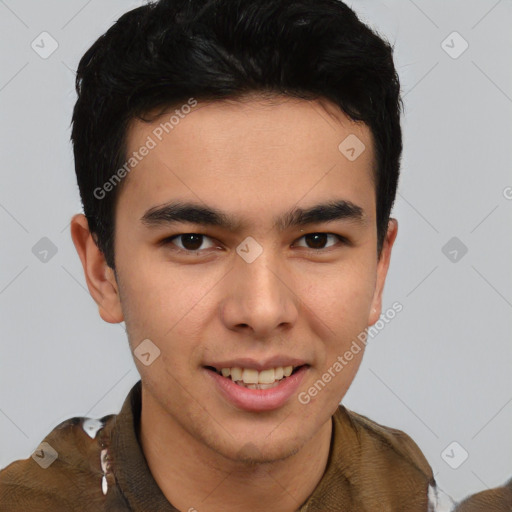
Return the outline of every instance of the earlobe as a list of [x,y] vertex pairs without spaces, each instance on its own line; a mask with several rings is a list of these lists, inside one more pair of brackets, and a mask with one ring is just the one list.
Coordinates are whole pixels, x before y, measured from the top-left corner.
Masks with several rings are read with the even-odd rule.
[[368,321],[368,326],[375,324],[378,320],[382,312],[382,295],[390,262],[392,249],[398,233],[398,223],[396,219],[390,218],[388,225],[388,228],[379,259],[377,267],[377,276],[374,294]]
[[89,229],[87,218],[82,214],[75,214],[71,221],[71,236],[76,249],[82,264],[86,281],[90,294],[97,304],[101,318],[108,323],[118,323],[124,320],[120,300],[117,283],[113,272],[107,264],[104,256],[97,246]]

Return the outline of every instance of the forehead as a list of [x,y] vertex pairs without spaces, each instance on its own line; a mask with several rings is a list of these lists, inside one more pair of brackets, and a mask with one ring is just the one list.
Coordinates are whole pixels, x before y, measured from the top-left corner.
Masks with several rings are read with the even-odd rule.
[[[137,150],[142,139],[150,135],[158,145],[182,142],[192,135],[199,142],[198,137],[202,135],[208,136],[215,132],[216,141],[220,143],[224,139],[229,139],[246,137],[250,143],[248,136],[262,142],[267,138],[272,146],[293,146],[292,141],[298,139],[310,139],[307,148],[310,152],[313,145],[318,146],[319,138],[323,138],[326,145],[331,144],[333,136],[336,141],[342,132],[351,133],[368,142],[373,142],[370,130],[364,123],[352,121],[333,103],[323,98],[315,100],[305,100],[282,95],[264,96],[255,92],[236,99],[227,99],[208,102],[192,100],[170,107],[163,113],[158,114],[156,110],[149,113],[150,122],[133,119],[127,130],[126,139],[128,152]],[[279,140],[273,139],[276,134],[280,136]],[[244,128],[242,133],[238,128]]]
[[308,196],[312,199],[330,193],[346,193],[348,200],[365,197],[369,208],[374,197],[374,162],[373,139],[369,128],[362,123],[354,123],[333,104],[325,100],[307,100],[278,96],[264,98],[251,96],[240,100],[226,100],[211,102],[198,102],[192,107],[175,106],[149,123],[138,120],[132,122],[127,133],[127,157],[147,146],[151,148],[126,177],[120,202],[129,203],[134,212],[164,203],[176,197],[212,204],[211,198],[215,198],[219,207],[229,202],[246,209],[257,204],[263,210],[271,204],[278,205],[280,200],[297,203]]

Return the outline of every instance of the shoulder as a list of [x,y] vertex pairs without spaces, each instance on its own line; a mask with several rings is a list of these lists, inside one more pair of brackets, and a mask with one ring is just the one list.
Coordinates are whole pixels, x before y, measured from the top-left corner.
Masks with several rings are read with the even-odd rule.
[[57,425],[41,442],[30,457],[12,462],[0,472],[0,502],[3,506],[2,510],[13,512],[32,510],[76,510],[77,500],[101,498],[102,465],[101,460],[102,445],[98,433],[115,418],[115,415],[109,415],[99,419],[77,417],[71,418]]
[[[400,493],[414,480],[417,489],[425,489],[428,502],[426,509],[421,503],[419,509],[431,512],[512,512],[512,479],[500,487],[486,490],[469,496],[461,502],[457,503],[447,494],[440,489],[435,480],[429,463],[418,446],[411,437],[401,430],[382,425],[362,415],[349,410],[340,405],[334,416],[335,421],[340,425],[348,423],[355,434],[360,458],[361,474],[372,475],[372,487],[377,481],[387,493],[393,494],[395,489],[399,489]],[[414,491],[411,486],[409,492]]]
[[433,475],[432,470],[426,458],[417,444],[410,436],[401,430],[380,424],[362,415],[348,409],[340,405],[335,415],[335,419],[341,421],[344,415],[349,420],[354,429],[363,449],[374,452],[376,458],[384,460],[383,464],[397,465],[409,467],[413,470],[417,471],[429,481],[433,481]]
[[403,431],[380,424],[362,415],[349,410],[340,404],[333,417],[335,429],[340,440],[335,442],[336,471],[341,475],[337,478],[347,482],[345,485],[352,496],[355,504],[364,503],[367,510],[375,510],[399,512],[426,512],[429,508],[429,488],[436,485],[432,470],[421,450],[411,437]]

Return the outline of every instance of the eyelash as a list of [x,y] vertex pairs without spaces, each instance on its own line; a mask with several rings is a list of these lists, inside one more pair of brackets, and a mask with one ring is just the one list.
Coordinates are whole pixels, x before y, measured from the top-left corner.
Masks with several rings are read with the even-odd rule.
[[[171,244],[175,246],[175,251],[179,253],[184,254],[190,255],[203,253],[206,249],[190,250],[180,248],[173,244],[173,240],[184,236],[191,235],[201,236],[204,238],[211,239],[207,235],[200,233],[195,233],[191,232],[189,233],[183,233],[171,236],[164,239],[159,243],[162,245],[167,246]],[[334,233],[322,232],[313,232],[302,235],[298,240],[300,240],[310,235],[325,235],[332,236],[338,239],[342,245],[350,245],[350,242],[344,237],[340,235]],[[336,245],[332,245],[324,248],[317,249],[305,247],[303,248],[311,253],[319,254],[320,253],[336,247]]]

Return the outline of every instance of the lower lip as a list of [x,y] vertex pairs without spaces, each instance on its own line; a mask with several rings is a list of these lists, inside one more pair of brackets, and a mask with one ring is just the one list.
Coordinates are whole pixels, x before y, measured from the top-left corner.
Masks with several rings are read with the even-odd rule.
[[234,383],[230,378],[225,378],[214,371],[205,368],[205,371],[212,377],[222,394],[233,404],[240,409],[247,411],[254,412],[268,411],[277,409],[283,406],[297,391],[309,366],[303,366],[291,375],[283,379],[276,387],[264,390],[259,390],[246,388]]

